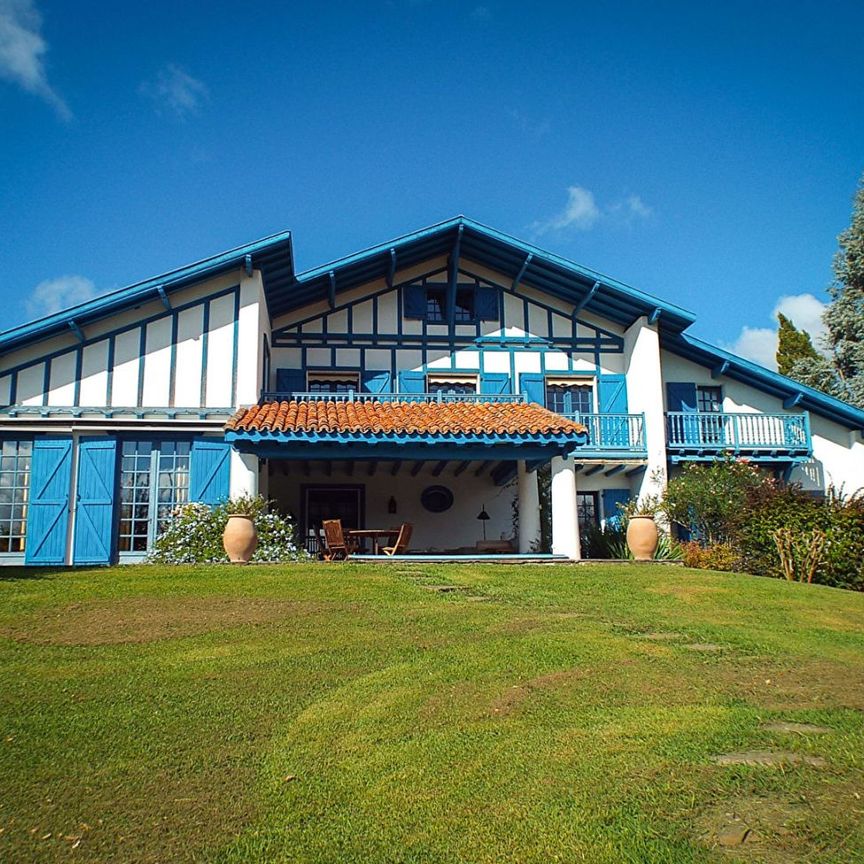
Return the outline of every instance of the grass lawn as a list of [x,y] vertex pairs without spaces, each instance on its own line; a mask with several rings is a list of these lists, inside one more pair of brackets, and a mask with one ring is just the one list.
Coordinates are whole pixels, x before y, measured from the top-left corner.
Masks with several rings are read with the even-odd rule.
[[[864,856],[864,595],[757,578],[655,566],[347,565],[276,567],[127,568],[66,572],[0,570],[0,861],[19,862],[551,862],[859,862]],[[715,757],[758,750],[744,761],[779,760],[779,764],[718,764]],[[776,727],[782,721],[826,728]]]

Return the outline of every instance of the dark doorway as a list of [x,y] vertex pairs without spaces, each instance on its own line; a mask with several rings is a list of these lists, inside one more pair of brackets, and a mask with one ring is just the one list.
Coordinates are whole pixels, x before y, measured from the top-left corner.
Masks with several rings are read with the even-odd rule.
[[320,549],[320,541],[322,522],[328,519],[340,519],[344,530],[363,528],[364,518],[364,487],[356,485],[334,485],[330,486],[303,486],[303,535],[305,539],[307,551],[316,555]]

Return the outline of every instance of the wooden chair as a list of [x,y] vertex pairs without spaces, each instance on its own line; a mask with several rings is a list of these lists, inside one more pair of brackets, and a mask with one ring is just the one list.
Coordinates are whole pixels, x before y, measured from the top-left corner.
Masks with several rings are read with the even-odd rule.
[[398,554],[402,554],[408,549],[413,529],[412,523],[402,523],[394,546],[387,547],[383,547],[382,550],[386,555],[391,556]]
[[340,519],[323,520],[322,524],[323,530],[324,547],[322,551],[324,561],[347,560],[354,550],[351,544],[346,541]]

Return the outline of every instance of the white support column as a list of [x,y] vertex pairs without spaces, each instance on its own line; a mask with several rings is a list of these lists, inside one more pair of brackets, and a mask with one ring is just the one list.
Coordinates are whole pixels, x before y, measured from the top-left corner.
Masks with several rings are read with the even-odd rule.
[[541,530],[538,479],[536,471],[527,471],[525,460],[519,460],[517,463],[518,477],[518,544],[520,553],[527,554],[536,550],[540,537]]
[[244,454],[232,449],[230,456],[230,498],[244,496],[256,497],[259,490],[259,458],[252,454]]
[[661,494],[667,482],[667,461],[664,399],[659,338],[656,324],[649,324],[647,318],[641,317],[625,332],[625,357],[629,411],[636,413],[644,413],[647,454],[648,458],[645,472],[637,476],[638,487],[632,490],[638,499]]
[[552,520],[552,553],[564,555],[573,560],[578,560],[581,556],[578,519],[575,466],[572,458],[557,456],[551,460],[551,498]]

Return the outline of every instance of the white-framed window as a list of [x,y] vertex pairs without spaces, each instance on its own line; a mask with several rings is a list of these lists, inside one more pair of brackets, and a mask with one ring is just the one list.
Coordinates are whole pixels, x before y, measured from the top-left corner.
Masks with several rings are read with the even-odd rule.
[[545,378],[545,402],[547,409],[560,414],[589,414],[594,413],[596,401],[595,396],[595,379],[586,377],[563,377],[557,376]]
[[190,441],[122,441],[121,453],[120,514],[118,538],[118,551],[122,554],[142,554],[147,552],[156,538],[167,526],[177,507],[189,501]]
[[359,372],[321,371],[323,372],[309,371],[307,375],[307,393],[345,393],[359,390]]
[[460,394],[476,394],[478,390],[478,376],[469,374],[427,374],[427,392],[459,395]]
[[30,482],[30,470],[32,455],[32,442],[25,440],[5,440],[0,443],[0,553],[24,553],[26,545],[26,532]]

